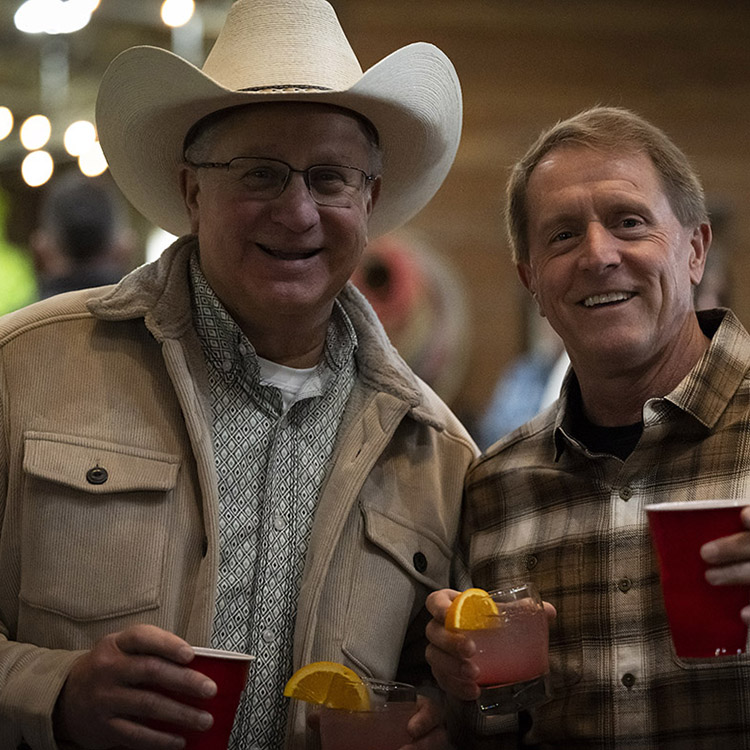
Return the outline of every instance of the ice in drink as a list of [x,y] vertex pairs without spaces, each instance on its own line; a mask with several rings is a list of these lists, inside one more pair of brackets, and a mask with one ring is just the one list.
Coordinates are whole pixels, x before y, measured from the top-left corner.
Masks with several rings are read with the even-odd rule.
[[477,682],[482,689],[477,704],[484,715],[507,714],[539,705],[548,699],[547,687],[549,667],[548,654],[548,622],[540,596],[532,584],[520,584],[507,589],[489,592],[498,614],[486,614],[487,627],[462,631],[475,643],[477,650],[472,660],[479,669]]
[[549,672],[548,649],[548,625],[544,609],[537,606],[531,599],[502,604],[498,626],[469,632],[477,650],[474,660],[480,671],[476,682],[483,686],[498,686],[527,681]]

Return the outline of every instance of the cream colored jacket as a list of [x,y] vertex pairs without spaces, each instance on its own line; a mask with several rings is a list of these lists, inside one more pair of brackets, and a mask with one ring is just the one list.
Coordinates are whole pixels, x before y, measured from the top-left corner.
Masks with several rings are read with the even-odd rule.
[[[61,295],[0,318],[0,750],[12,750],[24,742],[35,750],[55,748],[50,715],[73,660],[102,636],[137,623],[149,623],[170,630],[196,645],[208,644],[212,627],[218,558],[218,501],[205,370],[191,315],[187,262],[195,240],[189,236],[177,241],[157,262],[137,269],[116,286]],[[294,667],[322,659],[341,661],[368,675],[413,677],[408,663],[423,659],[422,623],[415,620],[430,590],[448,585],[465,471],[476,453],[474,442],[445,405],[406,366],[391,347],[370,307],[351,285],[339,296],[358,333],[358,379],[348,404],[318,506],[303,579],[294,640]],[[301,747],[303,718],[292,709],[287,747]]]

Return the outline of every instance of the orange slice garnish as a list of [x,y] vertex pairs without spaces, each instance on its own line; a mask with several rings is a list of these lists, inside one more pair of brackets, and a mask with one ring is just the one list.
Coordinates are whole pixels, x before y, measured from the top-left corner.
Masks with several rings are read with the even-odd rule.
[[364,711],[369,709],[370,701],[366,685],[354,671],[344,665],[335,662],[319,661],[307,665],[296,671],[286,684],[284,691],[285,696],[311,703],[352,711]]

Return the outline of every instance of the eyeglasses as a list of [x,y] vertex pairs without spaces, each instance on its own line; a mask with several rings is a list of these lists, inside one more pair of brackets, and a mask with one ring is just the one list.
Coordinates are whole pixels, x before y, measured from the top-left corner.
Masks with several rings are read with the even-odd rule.
[[255,200],[268,201],[279,197],[287,187],[292,173],[301,173],[313,200],[321,206],[346,207],[354,205],[361,197],[365,188],[375,177],[356,167],[337,165],[314,165],[303,170],[295,169],[285,162],[276,159],[256,157],[236,157],[227,162],[205,162],[195,163],[186,161],[191,167],[203,169],[225,169],[233,183],[241,185],[247,197]]

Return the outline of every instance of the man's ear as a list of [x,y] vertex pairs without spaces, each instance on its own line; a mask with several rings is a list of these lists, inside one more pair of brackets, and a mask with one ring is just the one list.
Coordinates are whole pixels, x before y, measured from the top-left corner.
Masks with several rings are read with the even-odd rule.
[[695,287],[699,284],[703,276],[705,268],[707,255],[712,241],[712,230],[710,224],[706,223],[702,223],[694,229],[690,241],[692,250],[689,259],[689,269],[691,282]]
[[179,178],[179,185],[183,200],[185,204],[189,219],[192,233],[197,234],[199,227],[199,183],[196,170],[188,166],[183,165],[180,169]]
[[378,200],[382,183],[382,178],[379,176],[374,179],[371,187],[366,207],[368,217],[370,216]]
[[517,273],[524,287],[534,296],[535,294],[533,275],[530,265],[528,263],[520,262],[516,264]]
[[547,317],[538,298],[534,276],[531,266],[527,263],[519,262],[516,266],[517,273],[524,287],[528,290],[536,304],[540,317]]

